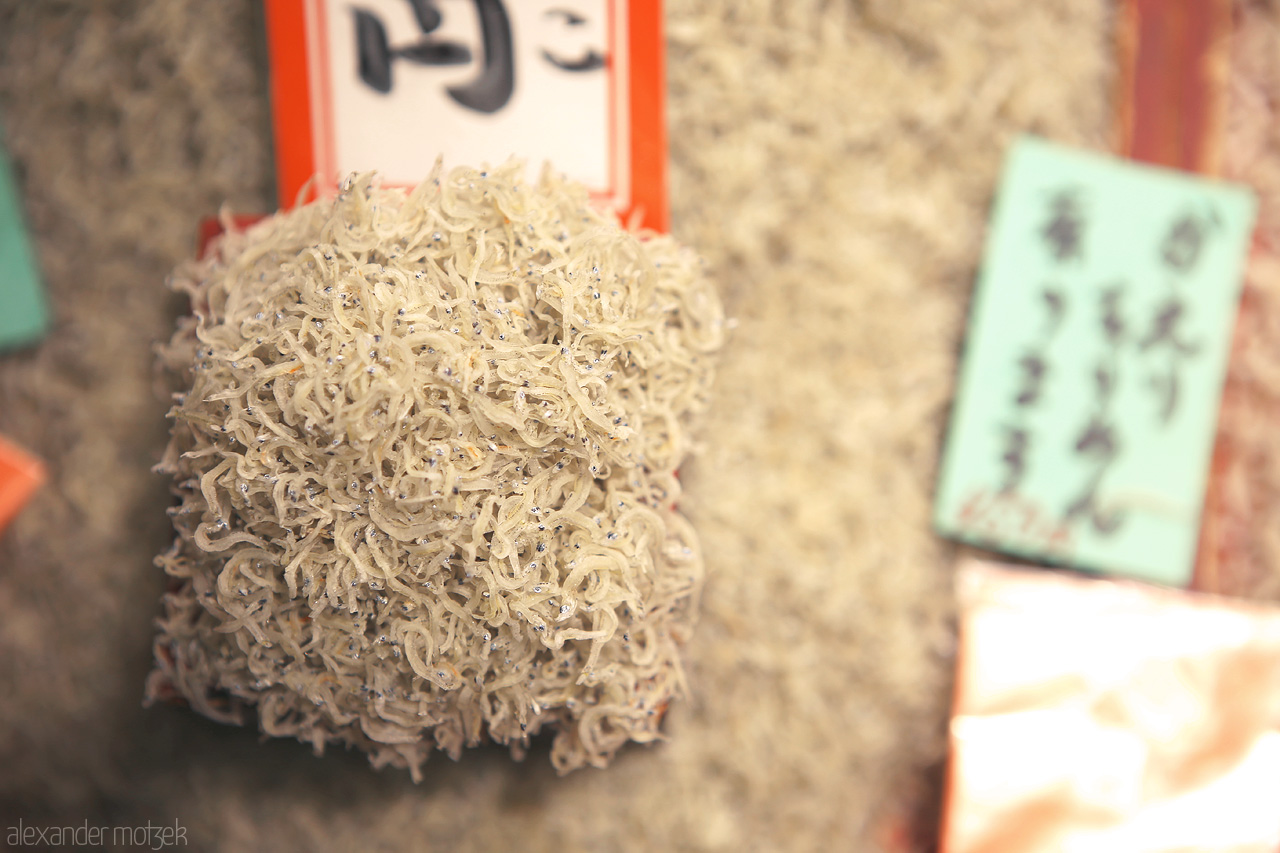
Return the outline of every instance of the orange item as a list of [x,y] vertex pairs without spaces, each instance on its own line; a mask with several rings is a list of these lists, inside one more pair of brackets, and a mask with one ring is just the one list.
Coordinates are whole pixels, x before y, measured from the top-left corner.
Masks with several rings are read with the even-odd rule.
[[[197,237],[197,258],[204,258],[212,241],[227,231],[221,217],[206,217],[199,222]],[[251,214],[231,215],[230,222],[232,228],[238,231],[246,229],[262,220],[266,216]]]
[[0,437],[0,533],[26,503],[34,492],[45,479],[45,469],[43,463],[18,447]]
[[1280,609],[1125,582],[1090,579],[1039,569],[1027,570],[968,559],[959,567],[960,645],[942,849],[943,853],[1024,853],[1078,851],[1092,853],[1275,852],[1280,846]]
[[1125,0],[1119,5],[1117,27],[1118,53],[1117,129],[1119,153],[1139,161],[1211,175],[1219,173],[1221,141],[1223,133],[1226,77],[1229,64],[1228,48],[1232,24],[1231,0]]

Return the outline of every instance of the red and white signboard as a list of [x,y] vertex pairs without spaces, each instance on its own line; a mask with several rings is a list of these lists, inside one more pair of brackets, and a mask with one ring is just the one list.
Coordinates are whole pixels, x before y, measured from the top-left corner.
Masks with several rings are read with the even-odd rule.
[[266,0],[280,202],[289,207],[308,180],[316,176],[315,192],[328,195],[352,171],[376,170],[386,184],[413,186],[427,175],[440,155],[447,165],[498,165],[514,154],[539,170],[543,162],[590,187],[597,201],[650,228],[666,230],[667,214],[664,53],[661,2],[615,0]]

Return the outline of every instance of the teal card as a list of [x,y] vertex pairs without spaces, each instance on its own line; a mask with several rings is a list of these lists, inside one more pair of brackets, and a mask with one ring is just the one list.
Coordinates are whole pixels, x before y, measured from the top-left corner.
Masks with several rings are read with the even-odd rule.
[[6,153],[0,148],[0,349],[25,345],[33,342],[44,334],[48,326],[49,317],[42,286],[25,226]]
[[1026,138],[1016,143],[1007,159],[972,305],[967,339],[935,506],[935,526],[944,535],[1032,560],[1136,577],[1175,586],[1187,585],[1192,574],[1219,406],[1256,204],[1249,190]]

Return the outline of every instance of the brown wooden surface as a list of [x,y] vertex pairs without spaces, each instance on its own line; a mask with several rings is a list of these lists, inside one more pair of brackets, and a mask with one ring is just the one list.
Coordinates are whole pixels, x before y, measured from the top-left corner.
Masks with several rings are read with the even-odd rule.
[[[1138,161],[1216,176],[1221,174],[1227,75],[1230,66],[1231,0],[1123,0],[1117,19],[1117,140],[1119,152]],[[1250,522],[1239,506],[1229,506],[1224,493],[1225,474],[1234,463],[1235,450],[1221,430],[1215,445],[1192,588],[1216,593],[1224,589],[1224,573],[1244,572],[1242,537]],[[1223,417],[1235,408],[1243,389],[1229,378],[1224,392]],[[1245,323],[1239,323],[1233,350],[1239,352]],[[1248,311],[1248,298],[1242,301],[1241,313]]]
[[1231,21],[1231,0],[1123,0],[1117,20],[1119,97],[1117,115],[1120,152],[1139,161],[1213,175],[1220,171],[1223,125],[1224,85],[1228,68]]

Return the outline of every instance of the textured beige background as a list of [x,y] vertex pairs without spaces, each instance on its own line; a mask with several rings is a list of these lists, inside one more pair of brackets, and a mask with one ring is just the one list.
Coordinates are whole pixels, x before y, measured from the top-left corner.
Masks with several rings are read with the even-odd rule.
[[919,824],[926,846],[940,781],[954,639],[949,548],[928,533],[928,502],[985,215],[1004,147],[1020,130],[1103,148],[1110,109],[1111,6],[1102,0],[857,2],[668,0],[674,230],[708,257],[738,329],[727,351],[703,455],[687,468],[685,506],[704,536],[711,578],[689,664],[696,698],[671,710],[667,744],[625,750],[611,769],[555,778],[543,748],[518,765],[494,748],[430,763],[425,784],[368,769],[358,754],[313,758],[307,747],[218,726],[179,709],[139,707],[162,578],[149,560],[168,540],[165,483],[147,472],[163,444],[165,403],[153,394],[152,342],[165,335],[180,304],[161,287],[166,271],[191,251],[196,222],[224,201],[245,212],[272,204],[271,154],[260,16],[251,2],[0,2],[0,111],[59,322],[42,347],[0,359],[0,429],[48,459],[53,479],[0,543],[0,829],[15,822],[127,824],[180,820],[198,850],[872,850],[895,845],[894,822]]

